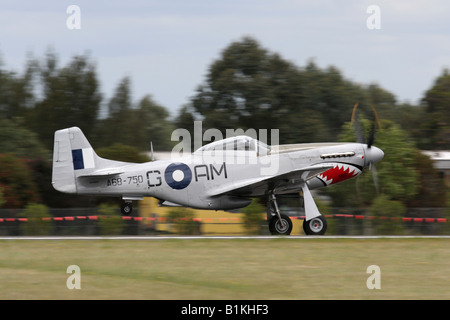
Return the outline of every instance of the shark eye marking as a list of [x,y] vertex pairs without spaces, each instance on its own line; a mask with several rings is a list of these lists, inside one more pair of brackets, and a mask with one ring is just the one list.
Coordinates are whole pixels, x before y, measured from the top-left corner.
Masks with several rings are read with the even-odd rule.
[[190,183],[192,179],[192,173],[190,168],[186,164],[182,163],[171,163],[166,169],[164,175],[166,181],[169,186],[173,189],[180,190],[186,188]]

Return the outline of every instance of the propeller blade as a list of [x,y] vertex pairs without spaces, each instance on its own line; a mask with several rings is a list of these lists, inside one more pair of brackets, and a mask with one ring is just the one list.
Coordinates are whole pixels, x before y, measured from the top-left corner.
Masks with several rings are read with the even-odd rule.
[[372,162],[369,167],[372,173],[372,177],[376,191],[377,194],[379,194],[379,190],[378,177],[375,165]]
[[373,120],[370,133],[368,140],[368,142],[367,144],[369,149],[374,143],[375,139],[375,123],[376,123],[379,130],[381,129],[381,125],[376,110],[372,104],[371,107],[371,108],[373,112],[375,120],[374,118],[374,122]]
[[360,102],[356,102],[354,106],[352,111],[351,124],[353,124],[354,119],[357,107],[359,103]]
[[351,125],[354,125],[357,143],[365,143],[365,140],[363,131],[360,123],[358,117],[357,113],[358,101],[354,106],[353,108],[351,121]]
[[371,129],[367,144],[368,148],[371,148],[372,144],[373,145],[375,138],[375,123],[372,123]]
[[378,129],[381,129],[381,126],[380,121],[378,117],[378,115],[376,111],[376,110],[372,104],[371,107],[371,108],[375,117],[375,119],[377,123]]

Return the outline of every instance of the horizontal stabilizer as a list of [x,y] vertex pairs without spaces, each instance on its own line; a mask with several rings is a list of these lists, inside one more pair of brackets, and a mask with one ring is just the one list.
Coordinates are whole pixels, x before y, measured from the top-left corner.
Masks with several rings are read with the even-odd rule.
[[95,171],[85,174],[80,175],[77,177],[82,178],[101,177],[106,177],[118,175],[122,174],[126,171],[121,170],[107,169],[103,170],[99,170]]

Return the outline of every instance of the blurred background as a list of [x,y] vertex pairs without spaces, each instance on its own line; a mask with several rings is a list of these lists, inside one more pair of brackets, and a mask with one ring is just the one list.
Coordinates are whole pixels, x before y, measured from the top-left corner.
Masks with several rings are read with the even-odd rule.
[[[379,12],[366,12],[371,3],[365,1],[341,3],[292,1],[256,1],[216,3],[198,1],[145,2],[137,1],[98,3],[79,1],[77,11],[67,10],[72,3],[57,1],[24,4],[2,3],[0,20],[0,235],[47,234],[258,234],[266,232],[264,208],[255,203],[250,208],[234,213],[197,212],[192,210],[159,208],[151,198],[141,202],[133,217],[120,218],[117,200],[67,195],[56,192],[51,185],[51,165],[54,131],[75,125],[82,129],[100,156],[124,161],[141,162],[149,161],[150,140],[158,152],[170,151],[176,142],[170,140],[175,128],[193,129],[194,120],[203,120],[203,131],[209,128],[226,129],[279,129],[280,144],[335,141],[356,141],[350,121],[353,105],[358,102],[359,118],[367,133],[375,120],[372,106],[377,111],[379,123],[374,144],[384,150],[385,157],[377,166],[379,192],[375,190],[371,172],[366,172],[356,179],[318,191],[315,195],[324,214],[329,216],[329,234],[450,234],[450,38],[448,16],[449,3],[441,1],[400,1],[395,4],[378,0]],[[302,203],[297,199],[283,199],[283,210],[294,217],[302,216]],[[300,233],[302,223],[300,218],[295,223],[293,234]],[[368,27],[373,19],[379,22],[378,28]]]

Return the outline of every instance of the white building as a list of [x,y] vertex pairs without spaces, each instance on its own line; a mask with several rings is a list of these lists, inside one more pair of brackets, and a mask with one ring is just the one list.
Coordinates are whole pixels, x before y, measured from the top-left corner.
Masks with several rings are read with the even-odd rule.
[[450,151],[444,150],[438,150],[434,151],[422,151],[422,153],[428,156],[432,159],[434,164],[434,168],[439,172],[446,185],[450,187]]

